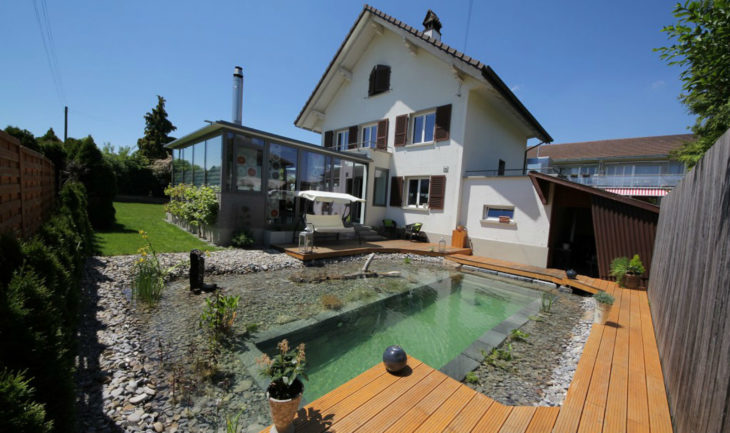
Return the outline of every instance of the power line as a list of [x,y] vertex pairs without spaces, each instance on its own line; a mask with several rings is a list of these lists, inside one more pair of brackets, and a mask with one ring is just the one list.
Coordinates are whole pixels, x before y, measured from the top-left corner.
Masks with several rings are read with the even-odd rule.
[[34,0],[33,3],[36,19],[39,27],[41,38],[51,74],[55,89],[61,105],[67,105],[62,81],[55,48],[55,43],[48,16],[46,0],[40,0],[40,8],[39,5],[39,0]]
[[471,17],[472,12],[473,0],[469,0],[468,7],[467,20],[465,28],[465,34],[462,52],[466,53],[467,45],[468,38],[470,25]]

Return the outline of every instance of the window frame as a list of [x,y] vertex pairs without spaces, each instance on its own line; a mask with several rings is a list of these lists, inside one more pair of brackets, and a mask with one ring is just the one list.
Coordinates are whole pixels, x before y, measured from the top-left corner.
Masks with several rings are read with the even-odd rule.
[[[409,209],[429,210],[429,204],[431,188],[431,176],[410,176],[404,178],[404,203],[401,207]],[[410,185],[412,180],[417,180],[416,204],[409,204],[410,190]],[[426,193],[426,200],[425,204],[420,204],[421,190],[421,182],[425,180],[428,182],[428,190]]]
[[514,225],[515,221],[514,217],[515,215],[515,207],[506,205],[496,205],[484,204],[483,209],[482,217],[481,221],[491,223],[500,223],[499,217],[504,215],[489,217],[489,211],[492,210],[506,211],[511,212],[511,215],[505,215],[510,217],[509,223]]
[[[430,109],[423,111],[414,113],[409,116],[408,137],[406,144],[411,145],[426,145],[435,143],[436,121],[436,109]],[[423,118],[423,126],[421,136],[421,141],[415,141],[416,124],[417,118]],[[425,140],[427,128],[426,128],[428,116],[433,116],[433,127],[431,133],[431,140]]]
[[[336,130],[334,136],[334,149],[338,151],[344,151],[348,150],[349,142],[349,128],[343,128],[345,129]],[[345,138],[342,144],[340,144],[340,138],[341,136]]]
[[[384,207],[388,206],[388,196],[389,188],[390,170],[385,168],[381,168],[375,167],[373,174],[373,192],[372,205],[379,207]],[[378,177],[378,172],[385,173],[385,186],[384,184],[385,192],[382,204],[376,202],[378,195],[376,192],[377,181]]]
[[[378,122],[373,123],[368,123],[361,125],[359,129],[361,130],[360,135],[360,147],[362,148],[377,149]],[[370,135],[369,140],[370,145],[366,145],[365,136],[365,130],[372,130],[372,134]]]

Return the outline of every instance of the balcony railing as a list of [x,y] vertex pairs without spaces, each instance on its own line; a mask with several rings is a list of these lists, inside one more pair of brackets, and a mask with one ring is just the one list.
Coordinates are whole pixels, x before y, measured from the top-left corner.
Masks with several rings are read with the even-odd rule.
[[467,170],[464,174],[468,177],[473,176],[496,177],[509,177],[526,176],[530,171],[534,171],[546,174],[557,174],[557,171],[550,167],[545,168],[537,169],[508,169],[500,170],[496,169],[492,170]]
[[570,175],[565,178],[580,184],[592,186],[600,188],[653,188],[674,187],[682,178],[684,174],[662,174],[660,175],[642,175],[626,176],[604,175]]

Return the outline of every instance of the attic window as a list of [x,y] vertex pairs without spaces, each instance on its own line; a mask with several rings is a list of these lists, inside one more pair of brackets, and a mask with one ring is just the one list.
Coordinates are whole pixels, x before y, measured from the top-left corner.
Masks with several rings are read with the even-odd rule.
[[384,65],[376,65],[372,70],[369,79],[369,87],[368,96],[373,96],[390,90],[390,66]]

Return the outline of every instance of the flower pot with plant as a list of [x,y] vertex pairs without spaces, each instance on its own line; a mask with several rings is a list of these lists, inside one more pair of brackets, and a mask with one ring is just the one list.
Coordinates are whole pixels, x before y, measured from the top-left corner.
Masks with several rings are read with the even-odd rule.
[[594,314],[594,323],[605,325],[606,321],[609,313],[615,300],[614,297],[604,291],[600,291],[593,296],[596,303]]
[[645,268],[638,254],[635,254],[628,264],[627,270],[626,274],[624,278],[625,282],[625,287],[631,289],[638,289],[641,283],[641,275],[645,273]]
[[307,376],[304,372],[305,366],[305,347],[303,343],[296,348],[290,350],[288,342],[285,338],[278,345],[279,353],[272,358],[264,354],[258,362],[262,366],[261,374],[272,379],[267,391],[274,426],[270,432],[275,433],[290,433],[294,431],[293,420],[302,398],[303,386],[300,377],[307,380]]

